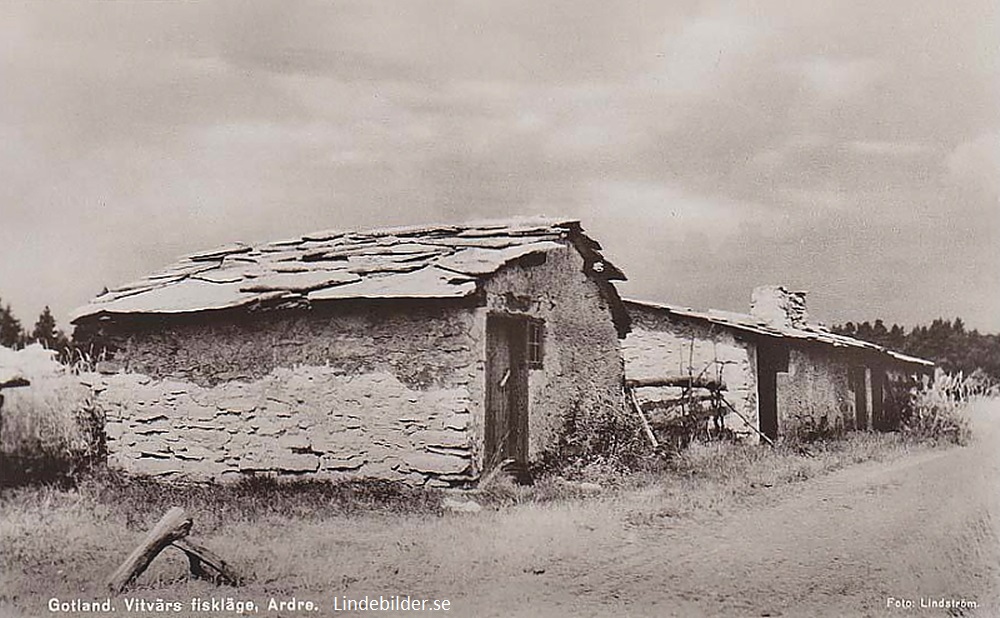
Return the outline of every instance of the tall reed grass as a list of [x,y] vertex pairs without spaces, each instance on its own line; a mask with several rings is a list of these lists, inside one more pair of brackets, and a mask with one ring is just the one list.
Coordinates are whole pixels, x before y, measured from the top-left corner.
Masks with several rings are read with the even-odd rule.
[[967,444],[971,438],[971,423],[968,413],[969,400],[992,395],[991,387],[972,378],[960,374],[954,375],[939,373],[931,384],[917,389],[911,395],[910,401],[901,414],[901,427],[903,432],[917,438],[937,442],[948,442],[961,445]]
[[0,410],[0,486],[12,486],[35,482],[68,482],[103,456],[103,422],[91,402],[91,393],[72,369],[58,363],[53,354],[35,345],[4,356],[7,363],[20,363],[19,371],[29,382],[28,386],[3,390],[4,401]]

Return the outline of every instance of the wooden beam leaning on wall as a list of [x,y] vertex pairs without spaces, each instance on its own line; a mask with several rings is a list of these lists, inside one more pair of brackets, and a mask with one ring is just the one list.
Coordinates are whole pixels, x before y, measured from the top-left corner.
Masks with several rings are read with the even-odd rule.
[[774,441],[756,427],[727,400],[723,396],[720,401],[725,404],[729,409],[729,410],[735,414],[749,427],[763,440],[770,446],[775,446]]
[[648,420],[643,411],[635,393],[634,387],[630,386],[626,386],[625,391],[628,398],[640,420],[644,433],[652,448],[655,449],[659,448],[659,442],[656,437]]

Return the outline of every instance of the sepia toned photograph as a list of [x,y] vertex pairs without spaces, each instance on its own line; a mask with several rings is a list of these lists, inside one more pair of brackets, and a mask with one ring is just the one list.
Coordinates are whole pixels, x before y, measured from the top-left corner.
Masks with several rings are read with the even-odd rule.
[[1000,6],[993,0],[914,2],[697,0],[608,2],[439,0],[0,0],[0,618],[449,616],[479,618],[616,617],[1000,617]]

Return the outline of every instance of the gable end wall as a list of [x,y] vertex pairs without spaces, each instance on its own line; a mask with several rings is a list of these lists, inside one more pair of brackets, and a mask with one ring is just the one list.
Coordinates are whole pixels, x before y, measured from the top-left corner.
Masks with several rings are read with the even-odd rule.
[[[629,311],[633,322],[632,331],[625,339],[622,345],[626,366],[626,376],[630,379],[649,379],[703,374],[705,378],[719,379],[726,385],[725,398],[741,415],[730,413],[725,418],[726,427],[753,440],[757,435],[753,428],[757,426],[756,377],[755,347],[753,343],[737,338],[732,331],[709,323],[667,315],[661,310],[629,305]],[[653,389],[637,389],[637,394],[642,401],[644,391]]]
[[[571,435],[610,422],[629,422],[622,398],[623,366],[617,332],[613,323],[611,309],[598,284],[584,273],[585,261],[578,251],[567,246],[563,249],[547,252],[544,263],[532,266],[514,264],[497,272],[484,286],[487,304],[481,311],[484,333],[486,314],[491,313],[532,317],[544,321],[544,358],[542,368],[529,370],[529,458],[535,461],[556,450],[562,441],[585,441],[591,436]],[[484,415],[482,409],[477,415],[477,425],[482,426]]]

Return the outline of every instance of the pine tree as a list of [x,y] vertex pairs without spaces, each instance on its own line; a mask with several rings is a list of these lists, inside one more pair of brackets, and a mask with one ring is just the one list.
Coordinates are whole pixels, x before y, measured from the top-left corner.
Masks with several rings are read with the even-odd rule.
[[11,348],[18,348],[22,346],[24,341],[24,333],[20,323],[14,315],[9,304],[4,306],[0,303],[0,345]]
[[899,351],[904,349],[906,342],[906,337],[905,330],[899,325],[894,323],[890,329],[887,338],[887,346],[891,349]]
[[35,324],[29,337],[29,341],[37,342],[47,349],[61,351],[65,349],[69,343],[67,338],[63,332],[57,328],[56,321],[52,315],[49,307],[45,306],[43,310]]
[[873,328],[869,321],[865,321],[858,324],[857,327],[855,336],[860,339],[867,341],[874,341],[873,334]]
[[886,345],[889,332],[885,326],[883,320],[879,319],[876,319],[872,331],[872,336],[877,344]]

